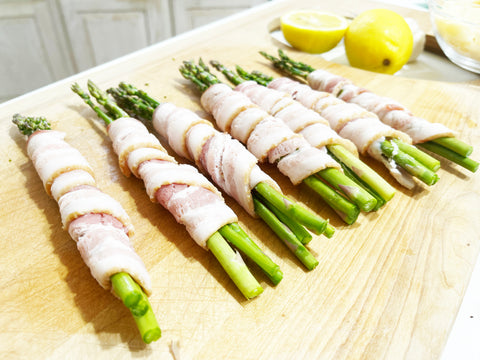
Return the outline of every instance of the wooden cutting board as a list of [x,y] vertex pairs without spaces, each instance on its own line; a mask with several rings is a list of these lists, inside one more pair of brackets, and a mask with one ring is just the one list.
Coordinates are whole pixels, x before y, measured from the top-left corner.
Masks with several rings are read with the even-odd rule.
[[[455,318],[480,248],[480,176],[443,161],[439,182],[431,188],[420,185],[411,191],[400,188],[379,164],[364,159],[398,189],[395,197],[377,213],[363,214],[353,226],[346,226],[304,186],[293,187],[273,166],[262,166],[282,187],[285,193],[331,220],[337,230],[334,238],[314,237],[309,247],[321,264],[308,273],[262,222],[252,219],[227,196],[226,201],[239,216],[241,225],[282,268],[285,279],[275,288],[257,269],[251,267],[266,291],[252,302],[244,299],[211,255],[196,246],[182,226],[178,225],[167,211],[149,200],[139,179],[125,177],[120,173],[103,125],[69,88],[75,80],[85,87],[88,77],[105,89],[123,80],[146,89],[155,98],[186,107],[211,120],[200,107],[196,90],[181,78],[177,70],[183,59],[218,59],[229,66],[237,64],[278,76],[258,54],[259,49],[274,53],[278,45],[270,37],[267,27],[288,9],[307,7],[340,11],[358,11],[365,7],[378,7],[375,3],[339,1],[327,4],[316,1],[297,0],[274,2],[249,12],[178,37],[0,105],[1,192],[0,223],[2,234],[0,321],[0,352],[3,358],[19,359],[42,358],[138,358],[173,359],[172,343],[179,343],[185,358],[206,359],[433,359],[439,357]],[[82,152],[94,168],[100,188],[112,195],[126,208],[137,228],[133,243],[151,274],[154,291],[151,302],[163,332],[159,341],[149,345],[142,344],[132,318],[119,301],[100,287],[90,275],[69,235],[61,227],[57,204],[46,195],[25,151],[25,140],[11,123],[11,117],[16,111],[26,115],[47,116],[55,129],[67,132],[66,140]],[[461,139],[477,146],[472,157],[479,160],[480,132],[478,126],[480,89],[472,85],[432,82],[380,75],[328,63],[315,56],[302,54],[291,50],[292,55],[319,68],[325,68],[350,78],[362,86],[399,100],[421,117],[443,123],[457,131]]]

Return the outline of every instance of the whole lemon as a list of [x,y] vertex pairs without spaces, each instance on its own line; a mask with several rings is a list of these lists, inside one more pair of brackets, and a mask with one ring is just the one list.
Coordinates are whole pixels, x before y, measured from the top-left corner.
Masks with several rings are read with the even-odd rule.
[[310,53],[322,53],[330,50],[336,46],[343,37],[348,25],[348,21],[343,17],[335,14],[323,12],[315,10],[296,10],[281,16],[281,30],[286,40],[295,48],[302,51]]
[[374,9],[365,11],[360,14],[352,21],[347,30],[344,37],[344,42],[346,55],[351,66],[379,73],[393,74],[402,68],[407,62],[412,52],[413,44],[413,36],[409,26],[402,16],[393,11],[385,9]]

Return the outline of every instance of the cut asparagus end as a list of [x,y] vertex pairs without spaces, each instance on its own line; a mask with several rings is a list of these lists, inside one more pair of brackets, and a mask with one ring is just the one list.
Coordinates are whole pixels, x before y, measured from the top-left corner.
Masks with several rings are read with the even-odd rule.
[[389,140],[383,140],[380,145],[382,152],[386,157],[394,160],[396,164],[397,164],[413,176],[417,178],[426,184],[431,186],[437,182],[439,178],[437,174],[426,167],[414,158],[400,150],[396,145]]
[[222,227],[217,231],[229,242],[246,256],[249,258],[261,268],[273,283],[275,286],[283,279],[283,274],[278,265],[272,261],[272,259],[265,254],[258,246],[243,230],[237,223],[232,223]]
[[161,336],[161,330],[157,323],[156,319],[150,304],[148,302],[148,310],[145,314],[141,316],[137,316],[133,314],[134,319],[136,323],[142,338],[145,343],[148,344],[159,339]]
[[479,167],[479,163],[476,161],[468,157],[465,157],[453,151],[434,142],[427,142],[425,143],[417,144],[421,147],[447,159],[459,165],[472,172],[476,172]]
[[443,137],[432,140],[431,141],[446,148],[451,150],[463,157],[468,157],[472,154],[473,150],[472,146],[454,137]]
[[401,151],[409,155],[421,163],[430,170],[434,172],[438,171],[440,167],[440,161],[434,158],[421,150],[415,146],[406,143],[397,139],[392,139],[391,141],[396,144]]
[[303,180],[303,184],[304,183],[315,192],[322,197],[327,204],[337,213],[344,222],[350,225],[354,223],[357,219],[361,210],[353,203],[336,192],[331,188],[313,175]]
[[313,264],[316,262],[312,260],[312,256],[310,253],[290,229],[283,224],[268,208],[255,198],[254,199],[255,211],[269,226],[274,232],[305,266],[310,270],[314,268]]
[[365,190],[356,183],[349,178],[342,172],[335,168],[326,168],[326,169],[319,171],[318,175],[326,181],[332,186],[343,193],[348,198],[353,202],[363,211],[368,212],[374,209],[377,203],[376,199]]
[[132,278],[128,273],[120,272],[111,276],[111,280],[114,293],[119,297],[132,314],[136,323],[143,340],[147,344],[160,338],[161,332],[147,296],[141,288]]
[[335,228],[330,224],[328,224],[325,230],[324,235],[328,238],[332,238],[335,232]]
[[266,183],[260,182],[255,186],[254,190],[260,194],[262,198],[269,202],[273,206],[284,215],[292,220],[297,222],[318,235],[323,233],[328,223],[326,220],[297,203],[296,203]]
[[221,265],[238,288],[245,297],[247,299],[251,299],[257,296],[263,292],[263,289],[258,282],[250,272],[239,253],[233,250],[219,232],[215,232],[207,241],[207,246],[217,259]]
[[329,145],[328,149],[340,162],[350,169],[353,173],[376,193],[387,202],[392,199],[396,191],[394,187],[389,184],[389,183],[362,161],[343,147],[340,145]]

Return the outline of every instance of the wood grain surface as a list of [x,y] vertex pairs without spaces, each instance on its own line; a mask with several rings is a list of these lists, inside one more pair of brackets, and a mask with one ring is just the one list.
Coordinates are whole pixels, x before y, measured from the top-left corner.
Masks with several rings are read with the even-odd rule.
[[[252,219],[226,195],[226,201],[239,216],[241,225],[282,268],[285,279],[275,288],[259,270],[251,267],[266,291],[257,298],[246,302],[211,254],[198,247],[168,212],[148,199],[141,181],[121,175],[103,125],[69,88],[75,80],[84,86],[89,78],[105,89],[125,80],[143,88],[158,99],[186,107],[209,119],[198,102],[199,93],[181,77],[177,70],[183,60],[203,58],[219,60],[229,66],[236,64],[278,75],[258,54],[259,49],[273,53],[279,45],[270,38],[267,28],[279,15],[292,8],[313,8],[355,13],[366,7],[378,7],[377,3],[340,1],[328,2],[299,0],[273,2],[260,8],[167,41],[0,105],[1,193],[0,224],[2,232],[0,319],[0,352],[3,359],[132,358],[173,359],[172,343],[178,343],[185,359],[435,359],[439,357],[455,318],[480,248],[480,177],[442,160],[439,183],[429,188],[419,185],[411,191],[400,188],[379,163],[363,159],[397,188],[397,195],[377,213],[362,214],[354,225],[346,226],[304,186],[293,187],[273,166],[262,166],[282,187],[285,193],[331,220],[337,231],[333,238],[315,237],[309,247],[321,264],[308,273],[262,222]],[[66,140],[81,151],[94,168],[99,187],[120,201],[131,217],[137,230],[132,243],[151,274],[154,291],[150,299],[163,333],[159,342],[143,345],[131,315],[113,295],[103,290],[90,275],[68,233],[62,229],[56,202],[47,196],[26,152],[26,142],[11,122],[12,115],[18,112],[25,115],[46,116],[57,130],[67,132]],[[295,58],[349,77],[362,86],[399,100],[419,116],[442,123],[458,131],[460,139],[477,146],[472,157],[480,160],[479,105],[480,89],[473,85],[414,80],[376,74],[325,62],[318,57],[289,51]]]

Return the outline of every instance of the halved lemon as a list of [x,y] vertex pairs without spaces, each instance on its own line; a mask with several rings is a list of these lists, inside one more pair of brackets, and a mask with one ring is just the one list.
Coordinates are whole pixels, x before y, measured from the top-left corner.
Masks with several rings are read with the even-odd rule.
[[295,48],[302,51],[310,53],[322,53],[330,50],[336,46],[343,37],[348,26],[348,21],[343,17],[335,14],[313,10],[298,10],[286,14],[281,17],[281,30],[286,40]]

